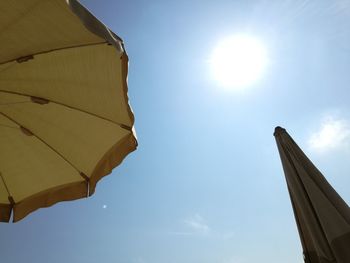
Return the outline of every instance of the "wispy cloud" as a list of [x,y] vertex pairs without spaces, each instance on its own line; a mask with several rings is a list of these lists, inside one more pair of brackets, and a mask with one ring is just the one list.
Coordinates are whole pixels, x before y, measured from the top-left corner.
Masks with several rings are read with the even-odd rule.
[[350,2],[347,0],[337,0],[333,2],[333,8],[337,15],[344,13],[345,14],[349,14],[350,12]]
[[202,237],[211,238],[219,240],[230,240],[236,237],[236,234],[232,230],[223,232],[222,231],[218,231],[212,228],[200,214],[197,213],[187,218],[180,221],[182,227],[177,231],[171,231],[167,233],[174,236],[185,237]]
[[181,220],[182,229],[179,231],[171,231],[169,234],[177,236],[191,236],[208,235],[211,231],[210,227],[208,225],[205,221],[205,220],[202,216],[198,214],[194,214],[194,215],[183,220]]
[[169,232],[170,235],[179,236],[192,236],[196,234],[194,232],[184,231],[173,231]]
[[313,133],[309,138],[308,143],[311,149],[319,152],[323,152],[334,149],[342,147],[347,144],[350,137],[350,125],[349,121],[331,116],[327,116],[323,121],[319,130]]
[[142,257],[138,257],[136,258],[131,262],[136,263],[146,263],[146,262]]
[[184,221],[185,225],[192,230],[192,232],[200,234],[208,234],[210,230],[210,228],[206,223],[203,217],[202,218],[199,214],[195,214],[195,215],[185,220]]
[[240,257],[234,256],[230,258],[228,258],[223,260],[222,263],[245,263],[246,261]]

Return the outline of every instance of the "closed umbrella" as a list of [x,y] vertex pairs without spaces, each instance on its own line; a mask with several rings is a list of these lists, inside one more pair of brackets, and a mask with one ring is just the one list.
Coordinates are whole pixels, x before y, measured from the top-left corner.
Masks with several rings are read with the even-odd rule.
[[276,127],[274,135],[276,140],[286,179],[292,205],[303,249],[305,262],[310,263],[350,263],[350,208],[332,187],[321,173],[312,163],[284,129],[280,127]]
[[108,174],[132,151],[136,149],[137,143],[133,129],[134,117],[128,102],[127,83],[128,58],[125,52],[122,40],[94,17],[77,0],[32,0],[10,1],[0,1],[0,141],[0,221],[8,222],[13,214],[13,221],[18,221],[36,209],[53,205],[57,202],[85,197],[93,194],[97,183],[102,177]]

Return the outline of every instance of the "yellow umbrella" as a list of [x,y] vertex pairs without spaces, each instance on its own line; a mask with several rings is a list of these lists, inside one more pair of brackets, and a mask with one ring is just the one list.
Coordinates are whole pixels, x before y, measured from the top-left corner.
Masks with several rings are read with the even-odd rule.
[[20,1],[0,1],[0,41],[1,45],[0,58],[0,221],[8,222],[13,211],[13,221],[16,222],[38,208],[50,206],[60,201],[72,200],[93,194],[98,181],[120,163],[128,153],[136,149],[137,143],[133,129],[134,119],[127,97],[127,81],[128,59],[123,46],[122,40],[100,22],[76,0],[22,0]]
[[276,140],[282,163],[287,183],[289,193],[304,252],[304,259],[306,263],[350,263],[350,209],[348,206],[327,181],[321,173],[312,163],[289,135],[286,130],[280,127],[276,127],[274,135]]

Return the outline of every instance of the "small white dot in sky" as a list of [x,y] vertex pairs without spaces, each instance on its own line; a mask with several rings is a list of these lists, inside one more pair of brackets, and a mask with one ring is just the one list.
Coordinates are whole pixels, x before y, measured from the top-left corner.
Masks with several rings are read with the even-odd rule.
[[102,206],[104,210],[105,209],[107,208],[107,205],[104,205]]

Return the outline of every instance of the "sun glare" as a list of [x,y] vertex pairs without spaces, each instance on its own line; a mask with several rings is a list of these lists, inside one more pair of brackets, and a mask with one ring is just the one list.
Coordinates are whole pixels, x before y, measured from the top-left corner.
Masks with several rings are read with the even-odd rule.
[[212,54],[210,61],[212,73],[215,80],[219,82],[220,85],[226,88],[237,89],[244,88],[254,83],[262,76],[267,64],[267,56],[265,48],[261,42],[253,37],[244,35],[238,35],[223,40],[217,45]]

